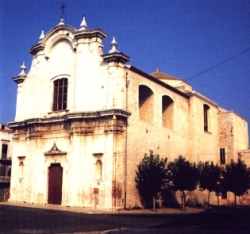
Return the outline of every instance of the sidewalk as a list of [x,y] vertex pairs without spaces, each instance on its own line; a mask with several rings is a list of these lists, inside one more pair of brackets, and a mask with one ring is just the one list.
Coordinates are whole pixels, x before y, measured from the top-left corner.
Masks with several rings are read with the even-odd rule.
[[202,212],[205,209],[197,208],[190,208],[188,207],[184,210],[179,209],[175,208],[164,208],[158,209],[154,211],[150,209],[130,209],[126,210],[108,209],[98,209],[83,207],[74,207],[55,205],[46,204],[42,205],[29,203],[19,202],[0,202],[0,205],[7,206],[21,207],[37,209],[43,209],[50,210],[63,211],[76,213],[91,214],[111,214],[120,215],[118,214],[125,215],[153,215],[174,214],[193,214]]

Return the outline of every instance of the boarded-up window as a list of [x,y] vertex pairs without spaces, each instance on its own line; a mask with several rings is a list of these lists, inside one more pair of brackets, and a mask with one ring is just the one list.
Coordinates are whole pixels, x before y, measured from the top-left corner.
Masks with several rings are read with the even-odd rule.
[[168,96],[164,96],[166,95],[162,96],[162,122],[163,126],[167,128],[172,129],[173,125],[173,111],[174,103],[172,99]]
[[140,119],[148,122],[152,122],[154,113],[153,112],[154,107],[153,104],[153,94],[152,90],[148,87],[144,85],[140,85],[139,88],[139,113]]
[[67,101],[68,85],[68,81],[66,78],[62,78],[54,81],[54,87],[53,104],[53,111],[57,111],[66,110],[67,108]]

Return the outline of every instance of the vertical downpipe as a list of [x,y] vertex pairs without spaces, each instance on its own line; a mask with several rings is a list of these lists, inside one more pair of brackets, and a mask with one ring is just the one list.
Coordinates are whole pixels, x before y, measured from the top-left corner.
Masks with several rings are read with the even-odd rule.
[[[128,124],[128,118],[127,120],[127,124],[125,132],[125,147],[124,164],[124,208],[125,210],[127,206],[126,202],[127,204],[127,150],[128,134],[128,130],[127,132]],[[125,83],[126,89],[125,106],[127,113],[128,111],[128,72],[126,71],[125,75],[125,79],[126,85]]]

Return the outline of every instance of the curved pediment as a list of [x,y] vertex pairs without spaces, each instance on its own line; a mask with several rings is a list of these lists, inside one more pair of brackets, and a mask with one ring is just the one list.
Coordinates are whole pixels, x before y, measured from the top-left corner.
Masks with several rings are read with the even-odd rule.
[[62,22],[61,22],[53,28],[47,33],[45,34],[43,30],[42,32],[39,41],[33,46],[32,47],[30,51],[32,55],[36,55],[39,51],[44,51],[45,55],[47,56],[50,51],[50,50],[58,41],[63,40],[67,40],[71,46],[74,51],[75,51],[79,40],[83,39],[85,40],[89,40],[94,39],[93,42],[97,41],[102,44],[102,40],[106,37],[106,35],[102,30],[97,28],[95,29],[89,29],[75,28],[69,25],[66,25]]
[[55,34],[57,34],[57,33],[62,31],[65,32],[67,31],[68,33],[73,34],[76,32],[76,29],[73,27],[69,25],[58,25],[56,26],[49,31],[44,38],[45,42],[46,41]]
[[45,52],[46,54],[50,53],[51,49],[60,42],[63,41],[67,41],[70,46],[71,46],[72,50],[75,50],[76,46],[76,42],[74,39],[74,34],[75,30],[73,28],[69,27],[62,25],[64,26],[57,27],[55,28],[50,32],[46,35],[44,43],[45,45]]
[[31,48],[31,54],[35,55],[38,51],[44,50],[44,51],[46,55],[49,54],[50,51],[52,47],[60,41],[64,40],[68,42],[74,51],[76,47],[76,42],[74,39],[74,35],[76,31],[76,29],[68,25],[57,25],[47,33],[44,36],[44,38],[40,39],[38,43]]

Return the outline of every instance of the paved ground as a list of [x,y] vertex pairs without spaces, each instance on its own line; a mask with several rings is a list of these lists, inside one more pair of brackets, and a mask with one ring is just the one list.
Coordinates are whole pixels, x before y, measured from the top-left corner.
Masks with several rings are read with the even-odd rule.
[[9,234],[50,234],[59,233],[64,234],[69,233],[73,234],[88,233],[146,233],[193,234],[197,233],[202,234],[211,234],[217,233],[222,234],[226,233],[233,234],[250,233],[250,208],[228,209],[212,209],[202,212],[195,210],[188,210],[188,212],[182,213],[178,210],[165,210],[154,213],[148,210],[145,215],[139,211],[135,211],[115,213],[108,211],[94,213],[94,211],[84,210],[76,209],[77,213],[71,211],[75,210],[68,208],[47,207],[45,209],[30,207],[24,207],[5,204],[0,204],[0,233]]

